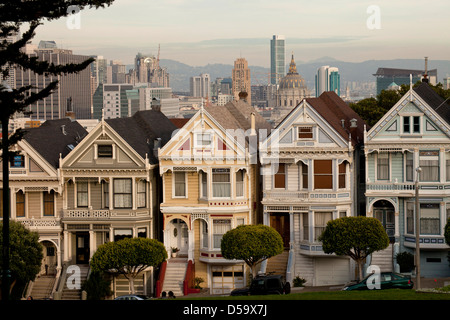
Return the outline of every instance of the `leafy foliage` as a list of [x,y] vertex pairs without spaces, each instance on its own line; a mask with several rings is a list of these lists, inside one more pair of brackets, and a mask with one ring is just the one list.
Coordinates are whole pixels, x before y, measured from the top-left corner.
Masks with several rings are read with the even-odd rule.
[[323,251],[329,254],[344,255],[348,256],[357,262],[359,267],[360,277],[362,279],[362,263],[366,257],[376,251],[382,250],[388,247],[389,243],[389,239],[381,223],[375,218],[360,216],[356,217],[345,217],[329,221],[323,233],[319,238],[319,241],[322,241]]
[[[9,227],[10,243],[10,254],[11,290],[16,282],[25,283],[35,279],[40,270],[43,257],[43,247],[39,240],[39,235],[35,232],[33,232],[26,228],[22,223],[15,221],[10,221]],[[0,247],[3,252],[3,222],[0,225]],[[0,255],[0,265],[3,265],[3,255]]]
[[251,267],[253,276],[256,276],[256,265],[265,260],[271,257],[282,253],[284,248],[283,241],[279,233],[274,228],[263,225],[241,225],[224,234],[221,245],[222,256],[226,259],[233,259],[244,260],[247,265]]
[[127,238],[114,242],[109,242],[100,246],[94,254],[90,262],[93,272],[106,272],[124,275],[130,282],[132,293],[134,293],[134,289],[133,282],[134,278],[148,267],[154,267],[158,266],[167,259],[167,253],[163,244],[156,239],[140,238]]
[[87,295],[87,300],[102,300],[106,297],[112,295],[111,286],[110,288],[111,283],[106,277],[104,273],[96,271],[98,272],[92,272],[86,282],[84,282],[82,286],[82,290],[86,291]]

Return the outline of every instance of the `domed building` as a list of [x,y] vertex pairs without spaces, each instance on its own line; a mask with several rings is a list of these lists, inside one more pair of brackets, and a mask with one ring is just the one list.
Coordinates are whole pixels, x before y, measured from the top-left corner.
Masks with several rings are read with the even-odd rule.
[[297,69],[293,54],[292,56],[289,68],[287,75],[280,80],[278,90],[277,89],[276,106],[272,113],[271,119],[276,123],[283,119],[285,115],[298,105],[303,99],[309,97],[309,92],[307,88],[306,83],[302,76],[297,72]]

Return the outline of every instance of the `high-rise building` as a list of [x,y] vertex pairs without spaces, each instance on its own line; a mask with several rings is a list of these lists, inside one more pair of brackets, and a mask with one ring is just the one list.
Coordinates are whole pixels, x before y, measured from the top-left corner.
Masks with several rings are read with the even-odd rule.
[[145,55],[138,53],[135,59],[135,69],[134,73],[136,78],[134,83],[150,83],[154,86],[165,87],[169,87],[169,75],[166,69],[159,66],[159,58],[152,55]]
[[317,74],[315,76],[315,91],[316,97],[319,97],[322,93],[327,91],[331,91],[335,92],[340,97],[340,78],[339,69],[335,67],[326,66],[322,66],[317,70]]
[[270,58],[271,56],[270,65],[270,84],[278,84],[281,79],[286,75],[285,51],[285,37],[281,35],[274,35],[270,42]]
[[[68,112],[73,113],[77,119],[91,119],[92,98],[91,93],[92,84],[91,69],[87,68],[77,73],[56,76],[52,75],[40,75],[35,73],[30,70],[24,70],[17,66],[14,71],[15,82],[13,87],[18,88],[26,86],[33,86],[30,92],[38,92],[43,89],[51,82],[57,80],[58,86],[51,95],[30,105],[26,111],[31,112],[31,118],[45,120],[65,118]],[[32,50],[28,50],[27,54],[38,59],[38,61],[45,61],[59,65],[64,65],[72,63],[81,63],[88,59],[90,56],[77,55],[73,54],[71,50],[56,48],[56,44],[52,41],[41,41],[38,48]]]
[[430,84],[436,85],[437,81],[437,69],[429,70],[423,70],[401,69],[393,68],[378,68],[377,72],[373,74],[376,78],[376,95],[380,94],[382,90],[386,90],[390,85],[394,83],[399,86],[404,84],[409,86],[412,76],[412,82],[413,84],[419,81],[421,81],[425,73],[426,73]]
[[247,60],[244,58],[238,58],[234,63],[234,67],[232,71],[232,87],[234,98],[234,100],[239,100],[240,98],[239,96],[242,91],[248,94],[246,99],[247,103],[251,105],[251,75]]
[[211,88],[210,75],[205,73],[203,73],[198,76],[194,76],[190,78],[190,95],[194,97],[212,98],[211,97]]

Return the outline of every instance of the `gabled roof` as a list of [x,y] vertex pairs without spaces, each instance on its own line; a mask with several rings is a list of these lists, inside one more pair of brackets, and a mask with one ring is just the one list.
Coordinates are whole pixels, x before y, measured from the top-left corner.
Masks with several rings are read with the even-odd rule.
[[[364,141],[364,125],[366,125],[365,121],[333,91],[323,92],[318,98],[307,98],[306,101],[346,140],[348,140],[351,133],[351,140],[354,146]],[[351,128],[351,120],[356,119],[356,128]]]
[[450,125],[450,105],[440,96],[433,90],[431,86],[424,82],[422,82],[419,86],[413,89],[428,105],[432,108]]
[[51,165],[55,168],[59,168],[59,163],[60,153],[63,159],[87,134],[87,131],[76,121],[65,118],[67,119],[49,120],[45,121],[40,127],[26,129],[24,130],[25,134],[23,139],[34,149]]
[[150,163],[157,165],[158,161],[153,152],[155,141],[159,137],[161,140],[160,147],[164,146],[170,139],[174,130],[178,129],[161,111],[151,110],[137,111],[132,117],[111,119],[105,120],[111,127],[115,131],[141,156],[145,159],[146,155],[149,157]]

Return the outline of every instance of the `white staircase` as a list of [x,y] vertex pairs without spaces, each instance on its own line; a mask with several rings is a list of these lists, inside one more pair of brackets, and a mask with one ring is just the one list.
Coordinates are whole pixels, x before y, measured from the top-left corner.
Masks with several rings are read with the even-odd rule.
[[389,243],[389,247],[381,251],[374,252],[372,255],[371,265],[373,266],[377,266],[379,267],[381,272],[392,272],[393,270],[393,245]]
[[[77,290],[78,289],[69,289],[67,286],[67,280],[64,284],[64,286],[61,297],[61,300],[81,300],[81,289]],[[80,269],[80,274],[81,286],[86,280],[88,275],[89,269],[89,265],[77,265]]]
[[179,257],[181,258],[172,258],[167,261],[167,265],[162,289],[163,293],[164,291],[168,294],[171,290],[177,298],[179,296],[183,296],[183,280],[184,282],[187,266],[187,258]]
[[30,294],[33,299],[38,300],[44,299],[51,298],[51,296],[53,288],[55,281],[55,275],[43,275],[38,277],[37,277],[33,283],[32,289]]
[[267,264],[266,270],[266,274],[280,274],[284,276],[286,276],[287,266],[289,256],[289,252],[288,250],[284,250],[281,254],[275,256],[268,259]]

